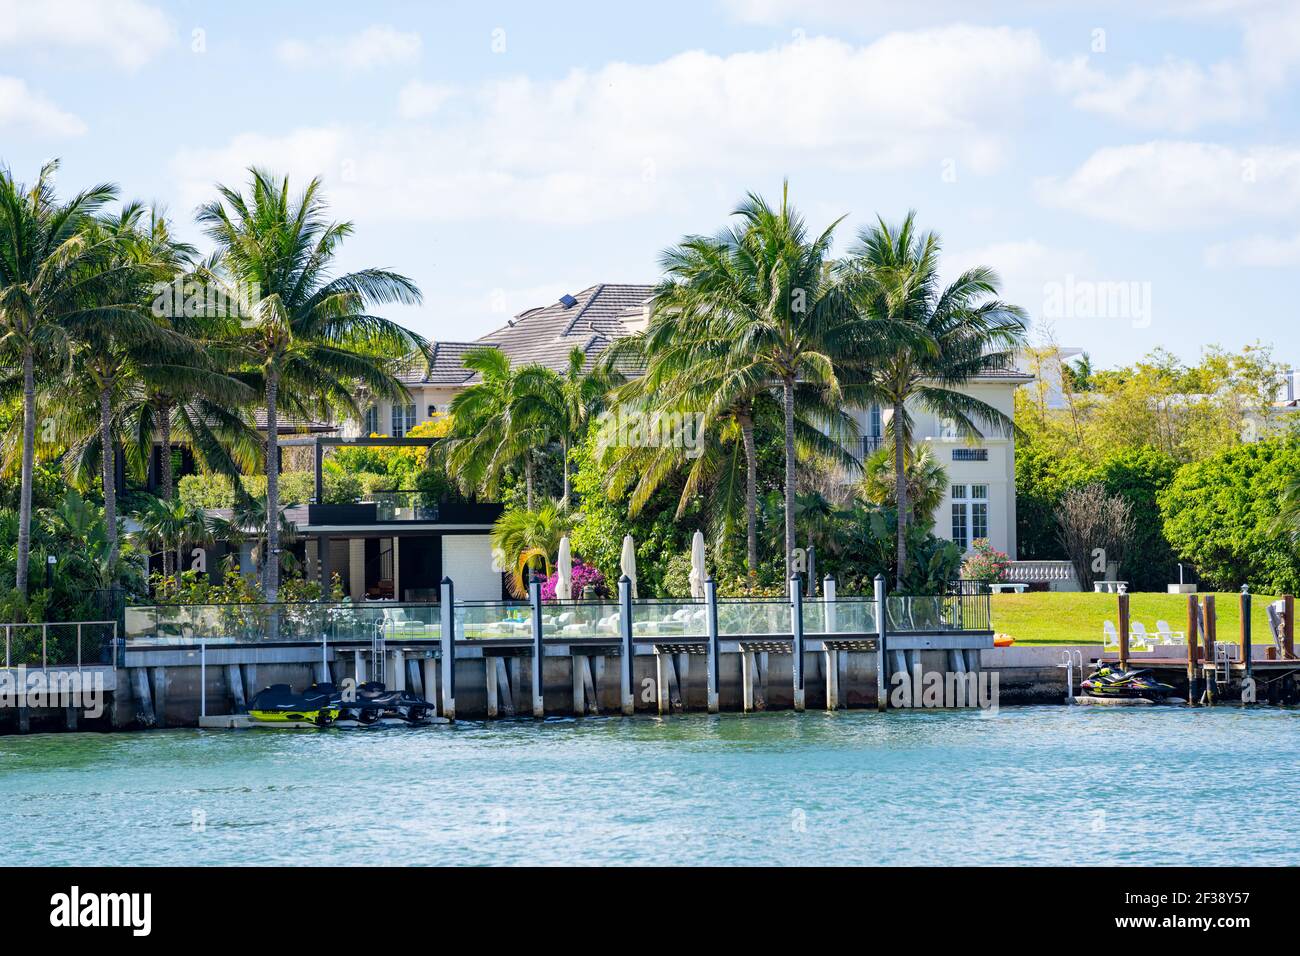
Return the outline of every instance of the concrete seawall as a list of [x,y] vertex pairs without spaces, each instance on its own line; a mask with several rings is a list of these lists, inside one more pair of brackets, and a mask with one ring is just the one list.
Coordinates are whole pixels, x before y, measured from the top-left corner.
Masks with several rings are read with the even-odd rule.
[[[111,672],[103,716],[89,720],[84,711],[71,718],[76,730],[106,730],[198,726],[201,707],[211,716],[243,712],[259,689],[279,682],[300,689],[327,677],[319,646],[303,648],[294,660],[233,663],[211,650],[205,667],[199,668],[197,651],[173,652],[167,665],[118,668]],[[526,717],[532,714],[532,668],[529,654],[462,656],[458,647],[454,676],[456,719]],[[997,676],[997,706],[1065,703],[1067,685],[1063,646],[1015,646],[964,651],[962,667]],[[553,654],[548,650],[543,666],[544,706],[547,717],[620,713],[619,657],[605,654]],[[708,706],[707,658],[697,653],[636,653],[633,668],[633,706],[637,714],[704,712]],[[750,653],[722,653],[719,668],[719,710],[730,713],[751,710],[784,710],[794,707],[792,654],[756,650]],[[804,654],[805,701],[807,709],[826,709],[828,683],[840,709],[877,709],[876,651],[841,651],[833,656],[821,651]],[[391,648],[383,660],[387,685],[404,687],[435,702],[442,695],[440,665],[430,650]],[[68,708],[27,707],[19,720],[18,708],[0,709],[0,733],[69,729]],[[375,661],[359,651],[330,651],[329,681],[374,677]],[[919,665],[922,675],[949,675],[953,665],[952,650],[914,650],[901,659],[910,673]],[[1078,645],[1085,668],[1100,649],[1095,645]],[[747,688],[742,668],[747,664],[752,668]],[[1077,663],[1072,677],[1076,691],[1079,678]],[[200,673],[205,674],[206,686],[200,689]]]

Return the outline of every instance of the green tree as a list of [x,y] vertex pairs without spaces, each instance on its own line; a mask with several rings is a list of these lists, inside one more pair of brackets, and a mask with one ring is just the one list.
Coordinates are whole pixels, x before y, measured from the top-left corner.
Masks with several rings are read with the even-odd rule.
[[[409,278],[385,269],[369,268],[334,276],[335,260],[342,242],[354,232],[351,222],[329,222],[318,178],[311,181],[300,196],[291,197],[287,176],[277,183],[267,172],[252,168],[248,196],[226,186],[217,187],[221,197],[201,207],[197,218],[218,248],[213,271],[227,282],[226,300],[240,305],[238,327],[231,325],[227,339],[236,347],[245,367],[255,374],[263,389],[266,417],[265,467],[267,478],[266,512],[274,517],[280,514],[278,434],[281,406],[305,416],[340,408],[359,418],[362,413],[353,396],[362,389],[371,397],[402,401],[407,393],[392,372],[392,362],[416,349],[428,352],[424,341],[399,325],[370,311],[386,303],[419,304],[421,293]],[[268,560],[264,561],[266,601],[277,601],[280,564],[280,521],[268,521]]]
[[512,593],[517,597],[526,597],[527,591],[524,573],[530,567],[534,567],[548,577],[562,537],[572,529],[572,519],[554,502],[546,502],[536,509],[516,509],[503,513],[494,524],[491,534],[492,549],[503,565],[508,564],[511,572],[510,584]]
[[895,498],[898,506],[897,563],[900,587],[907,567],[907,525],[911,510],[907,497],[906,462],[908,448],[914,444],[912,406],[930,412],[947,425],[952,437],[981,437],[981,426],[1007,434],[1013,427],[1009,416],[958,388],[985,371],[1008,366],[1025,339],[1025,315],[1022,309],[997,298],[998,278],[990,268],[970,268],[945,288],[939,281],[940,236],[920,232],[915,227],[915,213],[911,213],[896,228],[879,219],[877,226],[861,231],[847,267],[854,277],[855,300],[861,317],[880,328],[901,324],[911,329],[911,335],[895,337],[889,353],[869,366],[848,393],[862,403],[871,399],[891,410],[885,431],[894,444]]
[[1288,491],[1300,469],[1300,436],[1263,441],[1230,449],[1205,460],[1182,466],[1158,499],[1166,537],[1179,558],[1191,562],[1206,583],[1215,588],[1233,590],[1244,584],[1264,593],[1294,593],[1300,586],[1300,550],[1281,523]]
[[788,578],[795,541],[796,452],[796,415],[801,391],[810,398],[805,407],[836,438],[856,434],[856,425],[842,413],[838,364],[860,358],[864,328],[856,323],[828,258],[836,222],[814,238],[789,202],[787,182],[778,209],[752,192],[734,213],[738,222],[715,238],[690,236],[661,256],[666,276],[657,291],[644,347],[651,363],[663,363],[665,379],[685,378],[692,389],[709,397],[702,413],[715,420],[730,416],[740,423],[747,464],[747,551],[750,567],[755,563],[756,457],[753,446],[751,410],[757,395],[774,390],[780,397],[783,418],[785,519],[784,530],[785,569]]
[[[911,510],[910,521],[932,528],[934,512],[941,504],[948,488],[948,474],[928,443],[913,447],[905,456],[906,488],[905,498]],[[867,501],[880,505],[897,506],[897,487],[894,449],[883,445],[864,462],[862,479],[858,487],[858,495]]]
[[478,373],[480,379],[454,396],[450,408],[452,423],[444,449],[446,465],[464,493],[497,497],[507,475],[521,471],[526,484],[526,509],[531,512],[534,507],[535,474],[539,450],[563,434],[567,419],[563,382],[555,372],[540,365],[512,366],[509,357],[495,347],[468,350],[463,359],[464,366]]
[[66,330],[68,323],[97,316],[110,320],[116,312],[110,296],[121,275],[115,271],[116,240],[110,237],[91,238],[87,229],[97,212],[116,196],[116,186],[102,183],[61,202],[55,194],[53,180],[58,161],[45,164],[30,187],[17,183],[8,169],[0,169],[0,349],[21,372],[23,405],[20,506],[15,579],[19,595],[27,595],[32,519],[32,488],[36,434],[36,370],[39,363],[48,363],[67,352]]

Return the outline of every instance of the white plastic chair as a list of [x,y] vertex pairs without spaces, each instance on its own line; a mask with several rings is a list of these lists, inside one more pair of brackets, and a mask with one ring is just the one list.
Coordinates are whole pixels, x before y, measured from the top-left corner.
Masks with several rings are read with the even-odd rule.
[[1186,645],[1187,641],[1185,631],[1174,631],[1165,620],[1156,620],[1156,629],[1161,643],[1168,645]]
[[1131,621],[1130,626],[1130,650],[1147,651],[1152,649],[1156,643],[1155,638],[1147,632],[1144,625],[1138,621]]
[[1114,623],[1108,619],[1103,622],[1103,650],[1118,650],[1120,642],[1118,632]]

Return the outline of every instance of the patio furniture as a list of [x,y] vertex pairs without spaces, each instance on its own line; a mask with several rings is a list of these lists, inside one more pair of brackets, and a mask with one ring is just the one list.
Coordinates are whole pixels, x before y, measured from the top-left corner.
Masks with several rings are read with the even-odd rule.
[[1094,593],[1123,593],[1127,590],[1128,582],[1115,580],[1099,580],[1094,582]]
[[1020,583],[998,582],[989,585],[991,593],[1000,594],[1009,591],[1019,594],[1025,592],[1028,586],[1026,583]]
[[1173,630],[1166,621],[1158,619],[1156,622],[1156,629],[1160,644],[1165,645],[1186,645],[1187,641],[1185,632]]
[[[1132,622],[1130,627],[1129,648],[1130,652],[1145,652],[1151,650],[1153,642],[1140,622]],[[1109,650],[1118,651],[1120,646],[1120,638],[1115,623],[1106,619],[1103,623],[1103,651]]]

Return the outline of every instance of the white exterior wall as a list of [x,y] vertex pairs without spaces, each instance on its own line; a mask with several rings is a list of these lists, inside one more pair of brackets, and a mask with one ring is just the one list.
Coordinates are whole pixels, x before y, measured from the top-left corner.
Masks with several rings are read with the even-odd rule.
[[[916,444],[927,443],[948,475],[949,487],[934,515],[934,533],[940,537],[952,540],[951,485],[962,485],[985,485],[988,489],[988,539],[993,546],[1014,558],[1016,553],[1015,457],[1013,440],[978,422],[984,438],[969,440],[961,437],[951,425],[946,425],[924,409],[908,405],[914,421],[914,437]],[[1019,382],[973,382],[961,389],[1012,418],[1014,414],[1014,395]],[[987,450],[987,461],[953,460],[953,449],[978,448]],[[866,435],[869,417],[867,411],[857,411],[853,414]],[[888,423],[889,409],[882,409],[882,423]]]
[[494,567],[490,536],[486,534],[471,534],[459,535],[447,534],[442,537],[442,572],[454,582],[456,600],[475,600],[498,601],[502,596],[502,576]]
[[[431,421],[433,417],[429,412],[431,405],[438,414],[445,414],[450,403],[459,390],[455,387],[428,385],[408,385],[407,389],[411,396],[410,403],[416,406],[416,424],[422,424]],[[387,401],[373,403],[378,409],[378,435],[390,435],[392,431],[392,403]],[[362,437],[364,420],[347,419],[342,426],[343,437]]]

